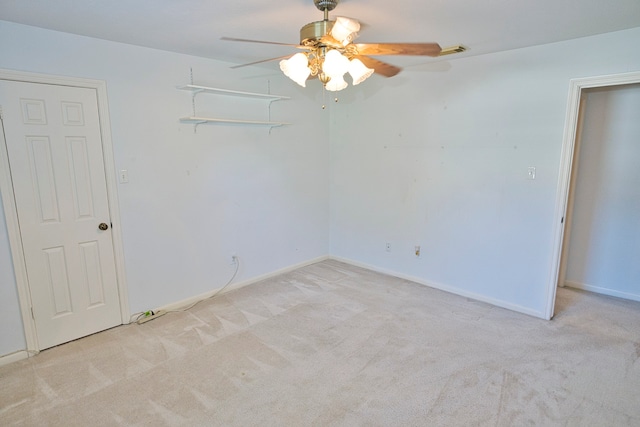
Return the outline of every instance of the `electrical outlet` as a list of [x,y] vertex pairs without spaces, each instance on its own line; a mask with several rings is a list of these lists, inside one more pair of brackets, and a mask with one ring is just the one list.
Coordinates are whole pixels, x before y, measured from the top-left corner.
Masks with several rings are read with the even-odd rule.
[[385,247],[387,252],[391,252],[391,244],[388,242],[387,242]]
[[535,180],[536,178],[536,167],[528,167],[527,171],[529,180]]

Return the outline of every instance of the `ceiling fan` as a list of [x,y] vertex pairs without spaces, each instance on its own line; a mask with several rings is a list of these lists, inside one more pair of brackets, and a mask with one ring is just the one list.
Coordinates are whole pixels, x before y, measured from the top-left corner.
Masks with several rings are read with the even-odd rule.
[[438,43],[353,43],[360,29],[360,23],[353,18],[338,17],[334,20],[329,20],[329,14],[338,4],[340,0],[313,0],[316,7],[324,13],[324,19],[304,25],[300,30],[300,41],[299,45],[257,40],[223,37],[221,40],[281,45],[295,47],[303,51],[295,54],[253,62],[232,67],[237,68],[276,60],[280,60],[280,67],[285,75],[304,87],[308,79],[317,77],[328,91],[338,91],[346,88],[348,84],[344,79],[344,74],[350,74],[354,85],[361,83],[375,72],[383,77],[392,77],[400,72],[401,68],[370,57],[387,55],[427,56],[434,57],[466,51],[463,46],[454,46],[443,50]]

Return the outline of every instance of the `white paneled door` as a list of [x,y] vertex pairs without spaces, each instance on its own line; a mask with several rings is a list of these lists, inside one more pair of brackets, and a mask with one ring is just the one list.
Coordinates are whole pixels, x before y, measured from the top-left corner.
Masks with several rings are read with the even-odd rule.
[[2,118],[31,301],[39,348],[44,349],[121,324],[121,315],[103,157],[97,95],[94,89],[56,85],[0,80],[0,104],[2,108]]

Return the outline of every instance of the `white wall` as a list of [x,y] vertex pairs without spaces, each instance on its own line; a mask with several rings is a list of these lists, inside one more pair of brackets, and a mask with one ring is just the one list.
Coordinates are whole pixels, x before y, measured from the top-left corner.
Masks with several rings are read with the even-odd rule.
[[583,95],[586,99],[578,165],[567,266],[566,285],[616,296],[640,300],[640,169],[638,165],[640,158],[640,84],[619,87],[591,90]]
[[[640,50],[627,48],[640,40],[640,27],[632,30],[558,43],[450,61],[450,70],[429,72],[429,67],[406,71],[387,83],[369,81],[359,86],[352,96],[361,102],[339,103],[332,116],[331,251],[332,255],[538,316],[544,317],[551,266],[554,212],[569,79],[640,70]],[[537,167],[536,180],[527,180],[528,166]],[[423,248],[419,259],[414,254],[415,244]],[[385,242],[391,243],[391,253],[385,250]]]
[[[243,265],[236,281],[243,281],[328,254],[329,225],[328,138],[328,113],[321,112],[321,90],[304,90],[277,72],[253,67],[232,71],[227,63],[76,36],[0,21],[0,68],[104,80],[107,84],[116,169],[128,169],[130,182],[118,186],[131,313],[179,301],[221,287],[234,272],[229,257],[236,252]],[[191,114],[191,97],[187,92],[176,90],[176,86],[188,83],[190,66],[193,70],[195,83],[245,91],[266,92],[270,84],[272,93],[291,96],[293,100],[276,102],[271,106],[272,119],[290,122],[294,125],[271,130],[260,127],[201,125],[195,134],[192,126],[178,123],[178,118]],[[0,355],[24,349],[25,345],[7,242],[5,220],[0,219]],[[267,104],[243,99],[200,95],[197,101],[199,111],[221,110],[221,114],[244,113],[260,120],[267,120]]]

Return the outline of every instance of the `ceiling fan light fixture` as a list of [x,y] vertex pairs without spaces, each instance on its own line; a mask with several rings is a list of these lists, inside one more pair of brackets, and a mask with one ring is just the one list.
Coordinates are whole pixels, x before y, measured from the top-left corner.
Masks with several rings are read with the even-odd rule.
[[349,69],[348,71],[351,76],[353,80],[353,85],[358,85],[364,81],[373,74],[375,70],[367,67],[360,59],[355,58],[350,61]]
[[338,51],[333,49],[326,52],[322,66],[322,71],[333,79],[336,78],[341,78],[348,70],[350,65],[349,60]]
[[360,23],[357,21],[349,18],[343,17],[337,17],[335,22],[331,30],[331,36],[335,39],[339,41],[344,46],[352,42],[357,36],[360,29]]
[[[338,91],[348,87],[344,75],[348,72],[351,76],[353,85],[358,85],[375,73],[385,77],[393,77],[403,69],[372,57],[384,55],[423,56],[435,57],[463,52],[467,49],[462,44],[443,49],[438,43],[353,43],[362,25],[355,19],[344,17],[336,17],[334,21],[329,19],[329,14],[341,0],[313,0],[314,4],[324,14],[324,19],[306,24],[300,30],[300,41],[298,45],[265,41],[223,37],[224,40],[291,46],[305,51],[305,53],[298,53],[279,62],[282,72],[302,87],[306,87],[306,82],[311,76],[317,78],[327,90]],[[286,57],[278,57],[236,66],[232,68],[258,64],[281,59]]]
[[330,78],[330,79],[325,85],[326,90],[336,92],[334,91],[339,91],[345,89],[348,85],[348,83],[346,82],[342,76],[334,76]]
[[311,71],[308,66],[308,60],[305,54],[301,53],[297,53],[288,59],[280,61],[280,68],[285,75],[298,84],[303,87],[306,87],[306,81],[311,73]]

